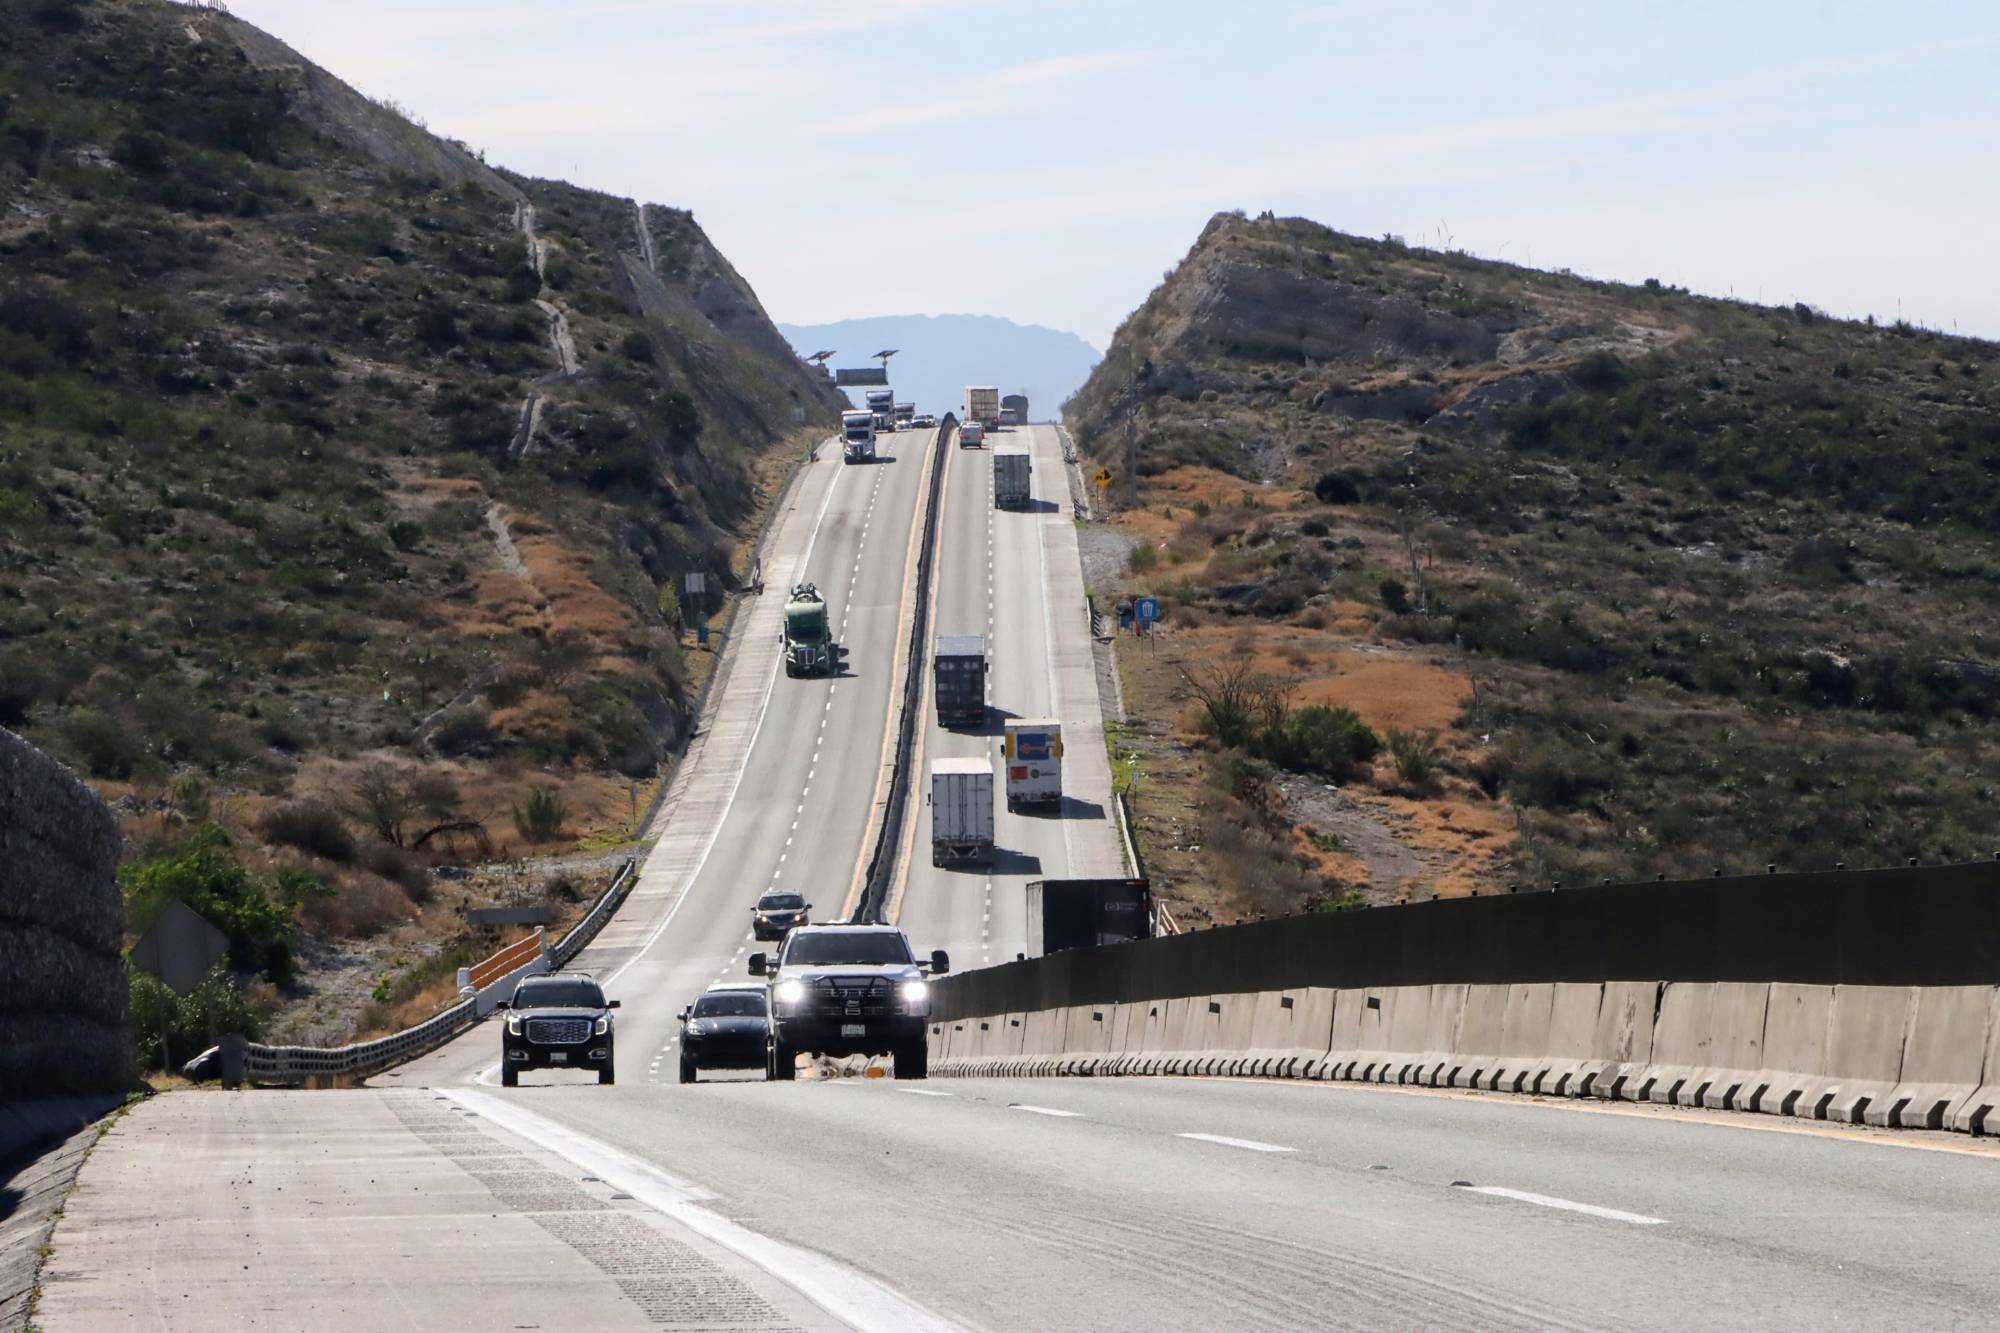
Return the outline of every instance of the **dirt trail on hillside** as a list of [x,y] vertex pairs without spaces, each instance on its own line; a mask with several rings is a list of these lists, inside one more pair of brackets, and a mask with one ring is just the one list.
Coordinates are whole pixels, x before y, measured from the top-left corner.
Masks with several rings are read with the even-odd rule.
[[635,200],[634,205],[636,224],[643,259],[648,270],[657,275],[658,267],[654,243],[645,215],[645,205]]
[[[538,294],[533,303],[548,317],[550,345],[558,361],[559,370],[539,378],[538,383],[575,376],[580,371],[580,362],[565,312],[557,301]],[[549,242],[536,232],[536,210],[532,204],[522,201],[515,205],[513,222],[526,241],[530,263],[547,294],[546,266]],[[510,458],[518,462],[531,452],[544,398],[538,389],[530,388],[522,403],[513,440],[509,449]]]

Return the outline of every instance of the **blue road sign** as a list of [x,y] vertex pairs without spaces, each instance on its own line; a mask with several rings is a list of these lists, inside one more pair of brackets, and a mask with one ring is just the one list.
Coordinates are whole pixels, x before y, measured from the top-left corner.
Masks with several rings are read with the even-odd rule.
[[1137,619],[1142,623],[1155,621],[1159,618],[1157,597],[1140,597],[1135,600],[1135,611]]

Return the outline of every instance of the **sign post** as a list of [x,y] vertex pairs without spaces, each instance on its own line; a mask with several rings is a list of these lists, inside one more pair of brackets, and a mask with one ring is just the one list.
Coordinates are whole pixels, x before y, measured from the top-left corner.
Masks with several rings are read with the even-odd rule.
[[684,574],[684,588],[686,603],[686,617],[695,624],[698,644],[707,644],[707,624],[704,609],[706,573],[697,571]]

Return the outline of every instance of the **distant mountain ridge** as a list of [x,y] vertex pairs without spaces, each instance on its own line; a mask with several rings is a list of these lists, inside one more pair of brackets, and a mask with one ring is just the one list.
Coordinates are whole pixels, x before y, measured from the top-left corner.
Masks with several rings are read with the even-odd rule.
[[1084,383],[1100,359],[1098,352],[1077,335],[1037,325],[1025,325],[997,316],[957,314],[878,316],[812,325],[777,324],[778,329],[803,356],[828,349],[837,351],[829,367],[873,365],[870,354],[885,348],[899,349],[890,363],[890,378],[899,400],[915,401],[920,411],[956,410],[966,384],[995,384],[1003,394],[1026,393],[1034,420],[1053,420],[1062,402]]

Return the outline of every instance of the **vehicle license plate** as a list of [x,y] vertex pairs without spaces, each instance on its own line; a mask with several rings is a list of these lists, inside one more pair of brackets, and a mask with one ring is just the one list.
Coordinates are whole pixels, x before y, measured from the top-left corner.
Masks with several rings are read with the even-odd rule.
[[561,1064],[567,1062],[567,1052],[558,1051],[550,1053],[550,1058],[553,1063]]
[[861,1037],[866,1035],[866,1028],[864,1024],[843,1024],[841,1030],[842,1037]]

